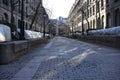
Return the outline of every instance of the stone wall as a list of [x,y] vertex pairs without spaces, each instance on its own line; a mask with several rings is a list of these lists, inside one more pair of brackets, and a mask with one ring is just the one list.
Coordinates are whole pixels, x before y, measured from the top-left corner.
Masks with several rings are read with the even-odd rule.
[[118,48],[120,48],[120,36],[110,35],[101,35],[97,36],[93,35],[95,36],[91,35],[83,35],[85,36],[79,35],[74,35],[69,37],[72,38],[80,40],[94,43],[99,44],[100,44],[113,47]]
[[30,40],[18,41],[6,42],[0,43],[0,64],[6,64],[12,61],[21,56],[25,54],[30,50],[36,47],[48,42],[48,39],[46,38],[42,39],[34,39]]

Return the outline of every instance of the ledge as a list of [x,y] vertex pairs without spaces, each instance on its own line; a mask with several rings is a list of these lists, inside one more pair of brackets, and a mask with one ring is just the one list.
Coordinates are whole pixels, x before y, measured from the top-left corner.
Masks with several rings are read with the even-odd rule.
[[47,43],[48,42],[48,38],[43,38],[45,39],[37,39],[27,40],[19,41],[5,42],[0,43],[0,51],[1,49],[0,54],[0,64],[6,64],[10,62],[15,60],[17,58],[25,54],[30,50],[38,46],[39,45],[44,44],[42,43]]
[[72,38],[84,41],[93,43],[100,44],[112,47],[119,48],[120,48],[120,36],[110,35],[100,35],[96,36],[90,35],[82,35],[84,36],[80,35],[72,35],[74,36],[70,36],[68,37]]

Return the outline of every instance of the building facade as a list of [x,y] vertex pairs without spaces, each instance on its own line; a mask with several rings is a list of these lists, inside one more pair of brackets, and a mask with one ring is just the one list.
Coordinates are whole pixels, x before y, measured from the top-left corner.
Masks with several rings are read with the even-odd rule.
[[[36,8],[39,2],[40,2],[40,6],[39,10],[42,10],[38,12],[40,12],[39,14],[42,16],[37,16],[37,20],[36,18],[33,24],[32,30],[39,31],[43,30],[40,28],[43,28],[43,22],[42,22],[43,20],[43,16],[45,12],[45,9],[42,4],[42,0],[23,0],[24,2],[24,29],[28,30],[30,27],[30,25],[32,21],[33,17],[35,13]],[[13,24],[17,27],[15,28],[20,28],[20,23],[22,14],[21,16],[21,0],[0,0],[0,19],[1,23],[3,21],[9,23],[11,23],[11,12],[13,9],[13,15],[12,20],[13,18],[12,24]],[[11,6],[11,1],[12,3],[13,6]],[[40,23],[41,21],[42,23]]]
[[68,18],[59,17],[58,19],[51,19],[51,23],[54,29],[54,33],[58,36],[59,35],[68,35],[70,31],[69,23],[68,22]]
[[74,33],[76,31],[86,31],[88,29],[103,29],[111,27],[120,26],[120,1],[118,0],[76,0],[71,9],[69,15],[69,22],[70,26],[74,27],[73,28]]

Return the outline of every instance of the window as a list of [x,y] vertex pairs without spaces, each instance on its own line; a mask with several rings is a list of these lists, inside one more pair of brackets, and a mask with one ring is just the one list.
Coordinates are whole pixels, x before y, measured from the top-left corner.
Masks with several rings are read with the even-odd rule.
[[93,29],[95,29],[95,20],[93,20]]
[[95,13],[95,4],[93,7],[93,16]]
[[99,12],[100,6],[98,1],[96,7],[97,5],[97,12]]
[[101,29],[101,23],[100,16],[97,20],[97,28],[100,29]]
[[90,0],[87,0],[87,2],[88,6],[90,2],[88,1]]
[[92,19],[90,22],[90,27],[92,30]]
[[28,15],[27,16],[28,13],[28,8],[26,6],[26,18]]
[[103,7],[104,3],[104,2],[105,1],[101,0],[101,7]]
[[4,15],[5,19],[4,17],[5,22],[7,22],[8,24],[9,20],[8,15],[7,13],[4,13]]
[[26,29],[25,27],[26,31],[28,28],[28,24],[26,22]]
[[21,22],[19,18],[18,23],[18,28],[20,28],[20,27]]
[[92,16],[92,8],[90,8],[90,16]]
[[103,29],[104,27],[104,14],[102,17],[102,22],[101,25]]
[[111,0],[106,0],[106,3],[109,3],[110,1]]
[[118,2],[118,0],[114,0],[114,2]]
[[9,5],[9,4],[8,0],[3,0],[3,4],[7,5],[8,7]]
[[91,2],[91,0],[90,0],[90,4]]
[[89,10],[88,8],[87,16],[89,19]]
[[116,10],[115,11],[115,26],[120,26],[120,10],[118,9]]
[[110,27],[111,27],[111,16],[109,12],[107,15],[107,28]]

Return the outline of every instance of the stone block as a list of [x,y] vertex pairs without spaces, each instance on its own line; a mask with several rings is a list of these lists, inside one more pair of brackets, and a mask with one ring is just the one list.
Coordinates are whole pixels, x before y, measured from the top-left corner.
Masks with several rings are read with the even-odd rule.
[[14,50],[14,44],[12,43],[1,43],[0,46],[0,64],[5,64],[10,62],[15,59],[13,58],[15,57],[13,53],[15,52],[13,52]]

